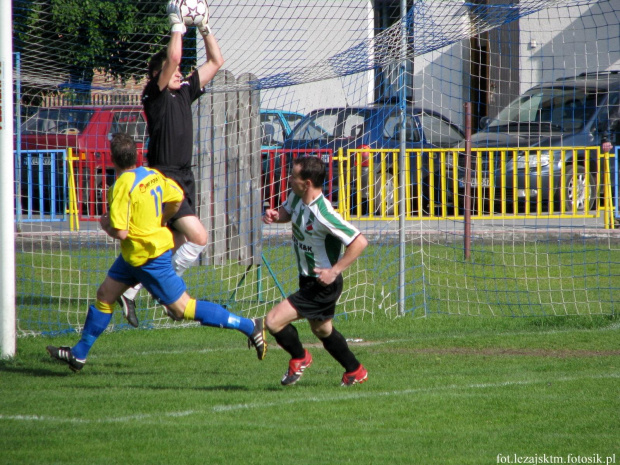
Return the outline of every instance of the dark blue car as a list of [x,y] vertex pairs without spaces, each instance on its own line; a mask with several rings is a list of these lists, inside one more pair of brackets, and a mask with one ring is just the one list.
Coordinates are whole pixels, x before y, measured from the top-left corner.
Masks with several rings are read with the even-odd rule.
[[[350,165],[350,188],[352,213],[356,213],[356,207],[361,204],[362,214],[367,212],[371,193],[374,198],[372,204],[377,212],[392,215],[394,207],[394,185],[396,173],[394,167],[400,145],[400,108],[391,104],[359,107],[341,107],[315,110],[307,115],[284,142],[282,149],[290,161],[292,157],[308,155],[321,156],[327,165],[329,176],[324,191],[333,204],[337,204],[342,197],[339,191],[337,154],[342,148],[345,156],[348,149],[357,149]],[[405,136],[407,149],[454,147],[463,140],[464,134],[460,128],[438,113],[420,108],[408,107],[406,111]],[[428,175],[427,157],[421,157],[421,166],[417,167],[419,157],[411,156],[410,161],[410,184],[415,186],[419,167],[423,184],[427,185]],[[394,149],[383,152],[365,152],[364,149]],[[422,194],[425,198],[423,208],[428,208],[428,194]],[[412,198],[412,209],[416,211],[417,199]],[[373,189],[368,188],[372,178],[374,184]],[[415,187],[411,192],[424,192]],[[369,158],[369,153],[373,153],[372,164]],[[373,176],[369,175],[372,166]]]

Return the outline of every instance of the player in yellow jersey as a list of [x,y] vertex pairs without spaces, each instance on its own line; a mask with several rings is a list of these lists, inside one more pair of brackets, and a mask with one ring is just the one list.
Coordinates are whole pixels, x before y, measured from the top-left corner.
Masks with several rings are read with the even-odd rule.
[[166,177],[154,169],[136,166],[136,148],[133,139],[128,134],[116,134],[111,141],[112,162],[119,178],[109,189],[108,197],[109,211],[100,218],[100,226],[111,237],[121,241],[121,251],[98,290],[95,305],[90,305],[80,341],[74,347],[62,347],[48,346],[47,350],[52,357],[68,364],[73,371],[80,371],[85,363],[89,350],[108,325],[112,315],[114,303],[126,289],[140,283],[166,308],[169,316],[176,320],[196,320],[203,325],[237,330],[248,336],[249,344],[255,347],[259,360],[264,359],[267,347],[263,319],[249,319],[232,314],[220,305],[205,301],[197,301],[188,295],[184,281],[176,274],[171,261],[173,242],[173,235],[166,226],[167,221],[178,211],[184,196],[183,192],[176,182]]

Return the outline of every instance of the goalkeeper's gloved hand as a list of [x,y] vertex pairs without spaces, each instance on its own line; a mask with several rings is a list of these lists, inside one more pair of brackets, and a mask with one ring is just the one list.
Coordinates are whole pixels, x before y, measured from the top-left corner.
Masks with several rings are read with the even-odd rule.
[[202,35],[204,37],[208,36],[211,32],[211,31],[210,27],[208,23],[209,19],[209,15],[208,8],[200,24],[197,25],[199,31]]
[[180,6],[181,0],[170,0],[167,6],[167,13],[171,27],[171,32],[179,32],[183,35],[186,31],[186,27],[181,13]]

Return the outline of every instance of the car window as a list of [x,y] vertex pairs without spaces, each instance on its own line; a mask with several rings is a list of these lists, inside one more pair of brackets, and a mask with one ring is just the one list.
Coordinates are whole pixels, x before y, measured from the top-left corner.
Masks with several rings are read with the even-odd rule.
[[419,117],[421,125],[423,129],[426,140],[431,144],[438,147],[450,147],[459,143],[463,138],[461,133],[451,125],[437,116],[426,113],[422,113]]
[[[384,123],[383,137],[390,139],[394,139],[399,140],[400,136],[400,116],[398,113],[394,113],[387,117]],[[408,115],[405,122],[406,130],[406,135],[405,140],[408,142],[420,142],[420,134],[416,127],[414,118],[410,115]]]
[[124,132],[132,136],[136,142],[144,143],[147,137],[147,129],[146,122],[143,117],[141,112],[137,111],[114,112],[110,132],[112,134]]
[[580,131],[594,115],[599,103],[607,94],[599,91],[588,91],[583,88],[567,87],[554,88],[534,89],[521,96],[500,112],[495,120],[489,124],[488,128],[513,124],[536,124],[551,130]]
[[288,123],[292,131],[295,128],[299,122],[303,119],[303,116],[298,114],[292,113],[285,113],[284,116]]
[[357,138],[362,136],[366,132],[365,117],[364,113],[357,112],[353,112],[355,113],[344,114],[344,120],[342,123],[342,133],[341,137]]
[[509,104],[509,106],[502,110],[497,117],[488,127],[496,126],[512,122],[529,122],[535,120],[539,108],[540,108],[543,95],[541,92],[536,94],[524,95]]
[[616,118],[620,117],[620,92],[614,92],[610,94],[608,102],[609,109],[609,113],[611,118]]
[[85,129],[93,115],[94,111],[90,110],[71,108],[42,108],[28,120],[22,124],[22,134],[52,133],[57,134],[79,134]]
[[301,122],[296,128],[291,139],[297,141],[338,138],[349,138],[361,136],[367,129],[366,120],[370,114],[367,110],[350,109],[330,109],[318,112],[313,114]]
[[260,117],[261,121],[262,139],[261,144],[265,146],[281,145],[283,142],[286,135],[286,132],[277,114],[263,113]]
[[324,112],[314,114],[306,120],[299,124],[293,134],[292,139],[295,140],[313,140],[334,137],[338,124],[338,112],[332,112],[326,113]]

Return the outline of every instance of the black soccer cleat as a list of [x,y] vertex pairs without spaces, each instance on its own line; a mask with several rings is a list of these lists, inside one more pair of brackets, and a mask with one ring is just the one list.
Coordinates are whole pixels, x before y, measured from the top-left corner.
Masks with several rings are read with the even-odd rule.
[[135,310],[135,300],[130,299],[123,295],[121,295],[117,300],[123,312],[124,316],[127,320],[130,325],[134,327],[138,327],[139,325]]
[[47,346],[46,349],[52,358],[63,362],[68,364],[70,369],[75,372],[80,371],[83,367],[86,361],[78,359],[72,354],[70,347],[62,346],[64,347]]
[[248,348],[255,347],[257,354],[259,360],[263,360],[265,358],[267,350],[266,331],[264,325],[264,319],[260,318],[256,318],[252,320],[254,323],[254,329],[252,333],[248,339]]

